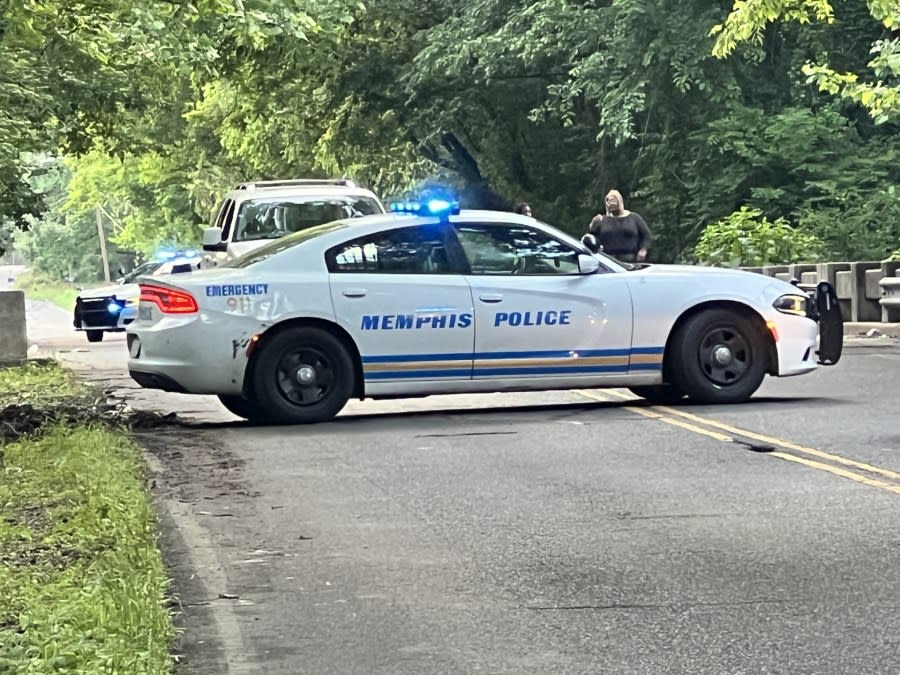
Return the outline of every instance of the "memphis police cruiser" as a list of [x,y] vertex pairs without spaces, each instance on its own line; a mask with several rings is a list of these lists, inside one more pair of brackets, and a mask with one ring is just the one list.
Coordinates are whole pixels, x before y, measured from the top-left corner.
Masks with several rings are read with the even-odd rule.
[[198,270],[201,263],[199,251],[161,251],[154,259],[141,264],[130,273],[122,277],[117,285],[85,290],[76,299],[73,318],[75,330],[85,332],[88,342],[101,342],[106,332],[124,332],[126,327],[136,319],[137,307],[140,291],[136,281],[140,276],[149,274],[158,275],[178,274]]
[[[178,278],[142,278],[139,319],[128,327],[129,373],[141,386],[177,392],[217,395],[229,411],[254,421],[276,423],[322,422],[336,416],[349,399],[589,387],[625,387],[655,402],[675,402],[685,397],[708,403],[744,402],[758,389],[765,375],[800,375],[841,357],[841,318],[830,285],[817,290],[818,302],[794,285],[762,275],[724,269],[646,264],[631,266],[592,252],[580,241],[532,218],[504,212],[463,211],[446,199],[395,205],[391,214],[344,219],[283,237],[223,267]],[[826,330],[818,341],[819,319]]]

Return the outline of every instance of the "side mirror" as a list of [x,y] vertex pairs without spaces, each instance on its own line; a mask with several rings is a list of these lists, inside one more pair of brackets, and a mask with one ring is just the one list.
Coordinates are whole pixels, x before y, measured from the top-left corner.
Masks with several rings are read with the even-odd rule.
[[227,251],[227,242],[222,241],[222,228],[212,227],[210,228],[206,228],[203,233],[203,242],[202,247],[204,251]]
[[595,257],[579,253],[578,260],[579,273],[583,275],[592,274],[596,273],[600,268],[600,261]]
[[590,233],[588,233],[582,236],[581,241],[588,249],[595,253],[602,250],[602,246],[598,242],[595,236]]

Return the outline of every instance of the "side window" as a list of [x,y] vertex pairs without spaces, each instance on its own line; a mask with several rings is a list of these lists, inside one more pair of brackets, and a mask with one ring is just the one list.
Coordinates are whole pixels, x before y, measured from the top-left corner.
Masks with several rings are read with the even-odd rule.
[[449,260],[444,244],[444,236],[440,227],[411,227],[386,231],[356,239],[331,249],[326,255],[326,263],[331,273],[417,274],[445,274],[456,273]]
[[517,224],[457,224],[455,228],[460,243],[470,264],[471,274],[488,275],[544,275],[577,274],[579,269],[577,251],[536,228]]

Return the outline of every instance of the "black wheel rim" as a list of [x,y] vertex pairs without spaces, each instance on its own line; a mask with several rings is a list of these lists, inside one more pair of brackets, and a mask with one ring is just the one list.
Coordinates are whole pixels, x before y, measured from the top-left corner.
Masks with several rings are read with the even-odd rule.
[[699,343],[698,354],[700,368],[707,379],[718,386],[723,387],[733,385],[739,382],[750,369],[752,360],[752,355],[749,342],[741,332],[732,326],[723,326],[709,330]]
[[333,390],[335,380],[334,363],[324,351],[313,347],[306,347],[293,350],[283,355],[279,362],[277,370],[277,381],[280,392],[287,401],[298,406],[309,406],[317,404],[328,397]]

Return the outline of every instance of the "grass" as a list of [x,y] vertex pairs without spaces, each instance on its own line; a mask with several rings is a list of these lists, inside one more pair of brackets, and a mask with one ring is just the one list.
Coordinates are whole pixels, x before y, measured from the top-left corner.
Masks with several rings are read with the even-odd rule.
[[36,406],[51,404],[88,395],[91,391],[72,372],[61,367],[54,362],[41,363],[32,361],[20,367],[0,369],[0,401],[4,405],[29,403]]
[[[151,675],[172,673],[173,663],[169,648],[174,632],[167,604],[168,580],[156,542],[158,525],[142,477],[140,451],[123,432],[100,424],[72,426],[59,425],[0,447],[0,673],[139,673]],[[0,400],[48,404],[57,401],[91,395],[90,391],[57,365],[31,366],[0,371]]]
[[[60,282],[54,282],[38,276],[34,276],[31,272],[25,272],[16,279],[15,288],[24,291],[28,299],[49,301],[66,310],[73,310],[77,298],[81,291],[74,287]],[[84,284],[84,288],[99,287],[99,283]]]

